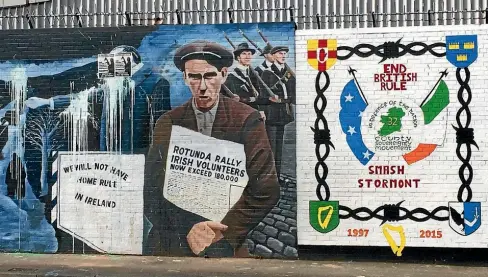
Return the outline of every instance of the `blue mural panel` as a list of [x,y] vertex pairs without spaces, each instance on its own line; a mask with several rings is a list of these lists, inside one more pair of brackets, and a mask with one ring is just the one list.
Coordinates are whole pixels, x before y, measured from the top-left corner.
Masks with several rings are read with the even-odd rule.
[[[0,61],[0,221],[0,249],[7,251],[144,254],[155,255],[292,257],[296,256],[295,133],[294,119],[295,91],[295,69],[294,26],[289,23],[267,23],[263,24],[238,24],[175,26],[164,25],[140,28],[86,29],[77,34],[61,31],[39,43],[33,41],[29,53],[19,53],[20,59]],[[52,44],[64,38],[64,43]],[[18,34],[28,36],[27,30]]]

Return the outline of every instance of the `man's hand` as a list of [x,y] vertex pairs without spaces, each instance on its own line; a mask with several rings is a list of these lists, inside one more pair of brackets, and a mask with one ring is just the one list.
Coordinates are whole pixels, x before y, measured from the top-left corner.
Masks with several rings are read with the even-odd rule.
[[234,95],[232,98],[233,100],[239,102],[240,101],[240,97],[238,95]]
[[272,97],[269,97],[269,100],[275,103],[280,103],[281,101],[277,95],[276,95]]
[[224,231],[229,227],[218,222],[210,221],[206,221],[195,224],[189,232],[187,236],[187,240],[190,247],[194,254],[198,255],[202,251],[207,247],[216,242],[220,240],[224,237],[222,233]]

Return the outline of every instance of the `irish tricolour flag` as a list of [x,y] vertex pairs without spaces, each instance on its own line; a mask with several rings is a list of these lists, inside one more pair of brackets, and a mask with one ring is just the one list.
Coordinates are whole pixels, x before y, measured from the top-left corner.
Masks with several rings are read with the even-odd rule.
[[435,92],[421,104],[421,109],[424,115],[425,133],[429,135],[424,136],[423,140],[415,150],[403,155],[403,157],[408,164],[412,164],[425,158],[431,154],[435,150],[438,145],[442,145],[446,135],[447,125],[447,110],[446,108],[449,104],[449,91],[445,82],[441,80],[435,89]]

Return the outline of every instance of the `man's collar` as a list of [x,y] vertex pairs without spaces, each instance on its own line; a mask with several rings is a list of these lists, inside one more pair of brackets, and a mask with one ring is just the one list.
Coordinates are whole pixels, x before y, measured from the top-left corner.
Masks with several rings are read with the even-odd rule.
[[275,66],[280,70],[284,68],[284,64],[280,64],[276,62],[274,62]]
[[236,64],[236,68],[237,68],[244,72],[245,73],[246,73],[249,67],[247,66],[243,66],[245,65],[238,64],[237,66]]
[[266,63],[267,67],[271,67],[273,64],[274,63],[267,60],[265,60],[265,65]]

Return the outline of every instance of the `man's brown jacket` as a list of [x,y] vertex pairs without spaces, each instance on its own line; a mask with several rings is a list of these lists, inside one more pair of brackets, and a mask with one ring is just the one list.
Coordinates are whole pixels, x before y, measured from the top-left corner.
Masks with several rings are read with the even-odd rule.
[[[259,112],[246,105],[221,95],[214,122],[211,137],[243,144],[246,155],[246,167],[249,181],[241,197],[224,218],[221,223],[228,226],[223,240],[213,245],[207,249],[206,254],[216,256],[235,256],[245,241],[246,236],[268,213],[276,204],[280,196],[279,185],[276,173],[273,156],[264,125]],[[208,220],[195,214],[182,209],[164,199],[162,191],[164,182],[167,154],[173,125],[181,126],[197,132],[197,121],[190,101],[166,113],[157,121],[154,131],[153,143],[146,158],[145,173],[144,213],[153,226],[144,244],[144,253],[159,255],[193,255],[187,243],[186,236],[194,224]]]

